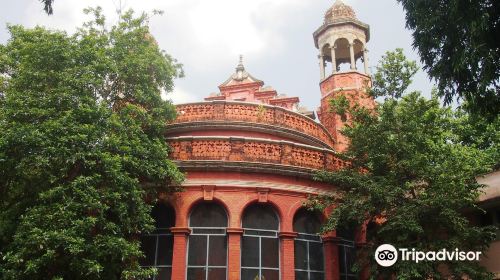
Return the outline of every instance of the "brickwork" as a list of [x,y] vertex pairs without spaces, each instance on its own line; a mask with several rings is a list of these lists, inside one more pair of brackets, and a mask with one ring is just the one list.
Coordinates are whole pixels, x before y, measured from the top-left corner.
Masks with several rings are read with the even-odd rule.
[[335,141],[334,147],[336,151],[345,151],[348,145],[348,140],[340,132],[351,117],[348,114],[345,119],[333,112],[330,104],[330,100],[340,95],[346,96],[352,105],[356,104],[372,110],[375,106],[374,99],[367,94],[367,90],[371,85],[371,78],[364,74],[357,72],[348,72],[346,73],[339,73],[330,76],[321,82],[320,86],[322,99],[321,100],[320,113],[318,113],[320,121],[332,135]]
[[178,116],[174,123],[181,123],[201,121],[205,121],[209,120],[214,122],[221,121],[227,122],[234,121],[243,121],[247,122],[268,124],[295,130],[317,138],[323,142],[333,147],[334,143],[332,138],[328,132],[324,127],[308,117],[298,113],[279,107],[239,102],[215,101],[211,102],[195,103],[177,105]]
[[167,139],[171,147],[170,158],[183,161],[198,160],[210,160],[248,162],[270,163],[314,169],[323,169],[331,171],[338,170],[345,167],[347,163],[336,156],[333,151],[310,146],[296,144],[291,142],[283,141],[266,140],[253,138],[215,137],[177,137]]
[[[228,215],[228,226],[227,230],[228,242],[228,280],[240,280],[241,235],[243,231],[241,228],[242,216],[246,208],[255,203],[259,203],[262,193],[265,193],[265,198],[261,201],[272,206],[279,217],[280,223],[280,271],[282,280],[295,280],[294,263],[294,239],[297,235],[293,230],[293,219],[298,210],[303,207],[303,203],[307,199],[305,195],[293,192],[275,191],[264,188],[255,188],[251,189],[241,188],[219,188],[215,186],[208,186],[213,191],[213,196],[209,199],[224,207]],[[193,186],[186,188],[185,192],[176,194],[161,196],[176,210],[176,224],[172,231],[174,235],[174,254],[172,271],[172,279],[179,280],[185,280],[186,266],[187,240],[190,232],[188,226],[189,214],[196,204],[206,199],[205,191],[207,186]],[[336,249],[325,241],[325,253],[326,279],[338,279],[338,268],[331,267],[336,265],[337,251],[328,251]]]

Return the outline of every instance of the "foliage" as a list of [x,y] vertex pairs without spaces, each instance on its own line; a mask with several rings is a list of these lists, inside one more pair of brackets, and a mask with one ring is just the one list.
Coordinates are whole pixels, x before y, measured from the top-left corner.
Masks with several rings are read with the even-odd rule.
[[120,23],[108,30],[100,8],[86,10],[96,17],[72,35],[39,27],[28,29],[21,26],[8,26],[11,37],[6,45],[0,47],[0,92],[4,93],[0,113],[0,230],[0,279],[145,279],[152,271],[139,268],[138,260],[142,255],[137,237],[141,234],[152,230],[153,224],[147,197],[156,197],[157,192],[175,192],[183,176],[168,158],[168,147],[164,140],[165,125],[175,117],[175,108],[170,102],[162,100],[160,92],[172,90],[174,79],[182,74],[181,65],[158,48],[148,29],[148,15],[134,17],[131,11],[123,15]]
[[[310,200],[311,206],[322,209],[335,205],[332,213],[328,218],[324,231],[343,227],[368,225],[367,246],[360,255],[368,256],[358,267],[369,266],[372,279],[389,279],[395,275],[400,279],[444,279],[440,272],[445,264],[454,279],[460,279],[465,273],[473,279],[490,279],[490,275],[475,262],[450,261],[446,262],[398,262],[390,268],[379,267],[374,260],[374,251],[379,245],[387,243],[399,248],[414,248],[424,251],[435,251],[445,248],[451,250],[458,248],[465,251],[484,251],[494,237],[494,229],[477,227],[471,224],[464,214],[464,209],[477,209],[476,202],[482,186],[476,182],[475,176],[489,171],[494,159],[489,150],[479,145],[498,145],[498,131],[485,134],[484,138],[478,139],[464,133],[467,129],[466,114],[459,119],[451,108],[441,106],[435,94],[431,99],[426,99],[417,92],[406,93],[399,99],[397,94],[390,93],[395,78],[391,76],[387,81],[382,78],[378,86],[387,94],[385,101],[377,106],[375,113],[359,106],[349,107],[348,112],[351,121],[342,132],[350,139],[350,147],[341,156],[351,159],[352,166],[337,173],[320,172],[316,179],[335,185],[340,192],[335,196],[320,196]],[[390,69],[399,68],[393,63],[402,63],[402,59],[392,60],[388,54],[378,67],[383,70],[388,64]],[[405,75],[401,80],[409,78]],[[478,145],[470,145],[473,141]]]
[[490,121],[500,114],[500,39],[500,2],[496,0],[474,0],[470,1],[454,0],[399,0],[406,12],[406,26],[413,31],[414,46],[418,51],[425,69],[431,77],[437,79],[440,92],[447,103],[451,103],[455,97],[461,98],[469,103],[468,108],[470,112],[480,113]]
[[381,97],[400,98],[412,82],[412,77],[418,72],[418,67],[415,61],[405,60],[407,59],[403,53],[403,49],[399,48],[392,52],[388,51],[382,58],[380,64],[376,66],[376,71],[373,77],[373,84],[371,90],[371,94],[375,97]]

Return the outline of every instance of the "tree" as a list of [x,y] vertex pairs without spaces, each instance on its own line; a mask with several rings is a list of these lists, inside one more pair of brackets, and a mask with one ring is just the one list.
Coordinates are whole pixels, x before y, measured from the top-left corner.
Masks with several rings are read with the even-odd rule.
[[[475,262],[446,261],[426,262],[398,262],[390,268],[379,267],[374,260],[375,249],[380,245],[388,243],[398,248],[414,248],[424,251],[436,251],[442,249],[472,251],[484,251],[494,237],[494,229],[474,226],[464,215],[464,209],[477,209],[476,201],[482,186],[476,182],[475,176],[488,170],[493,163],[491,155],[477,147],[466,145],[464,136],[457,134],[459,122],[451,108],[441,106],[435,94],[431,99],[426,99],[417,92],[406,93],[400,98],[391,92],[393,80],[380,79],[378,86],[389,95],[378,105],[375,112],[356,105],[347,109],[351,122],[343,132],[350,140],[350,146],[342,156],[351,161],[352,166],[339,172],[320,172],[316,179],[333,184],[341,192],[335,196],[320,196],[310,200],[311,205],[321,209],[334,205],[334,209],[325,226],[326,231],[353,225],[360,227],[368,223],[367,244],[361,255],[369,256],[357,266],[370,268],[372,279],[390,279],[393,275],[400,279],[443,279],[442,270],[445,265],[453,278],[460,279],[464,275],[468,275],[473,279],[490,279],[490,275]],[[400,69],[407,63],[405,58],[396,60],[388,59],[398,52],[386,54],[379,69]],[[408,77],[399,77],[404,81]],[[340,103],[332,102],[334,106]]]
[[373,84],[371,88],[371,94],[375,97],[379,97],[400,98],[408,88],[412,82],[412,77],[417,73],[418,69],[416,62],[407,60],[403,53],[403,49],[399,48],[392,52],[387,52],[382,58],[380,64],[376,66],[376,70],[373,76]]
[[176,116],[175,107],[168,101],[162,100],[160,93],[173,89],[173,80],[182,74],[181,65],[160,49],[149,32],[147,14],[136,17],[130,12],[124,14],[120,23],[108,30],[100,9],[90,9],[96,18],[87,23],[73,36],[39,27],[28,29],[21,26],[8,26],[11,37],[6,45],[0,47],[0,92],[5,93],[0,105],[0,266],[0,279],[145,279],[153,270],[141,269],[137,260],[142,257],[138,237],[152,229],[151,206],[158,192],[174,192],[183,176],[168,158],[168,147],[164,138],[165,126]]
[[500,38],[500,2],[495,0],[475,0],[469,1],[453,0],[449,1],[441,0],[399,0],[406,12],[406,26],[413,31],[413,46],[418,50],[425,70],[427,70],[430,76],[438,81],[439,91],[449,105],[457,96],[469,103],[468,109],[472,112],[481,114],[490,120],[495,118],[500,112],[500,41],[496,38]]
[[53,14],[53,9],[52,7],[54,0],[40,0],[44,6],[44,11],[49,15]]

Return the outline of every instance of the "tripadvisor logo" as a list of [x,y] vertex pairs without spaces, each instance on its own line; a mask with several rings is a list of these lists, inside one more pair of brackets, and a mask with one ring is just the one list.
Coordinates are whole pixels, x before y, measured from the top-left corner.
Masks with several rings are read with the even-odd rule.
[[398,261],[398,256],[401,261],[412,261],[416,263],[423,261],[479,261],[481,252],[477,251],[476,252],[470,251],[469,252],[461,251],[457,248],[454,250],[450,251],[443,249],[436,251],[429,251],[425,252],[414,249],[401,248],[397,249],[393,246],[389,244],[383,244],[376,249],[374,257],[376,261],[380,266],[389,267],[393,265]]

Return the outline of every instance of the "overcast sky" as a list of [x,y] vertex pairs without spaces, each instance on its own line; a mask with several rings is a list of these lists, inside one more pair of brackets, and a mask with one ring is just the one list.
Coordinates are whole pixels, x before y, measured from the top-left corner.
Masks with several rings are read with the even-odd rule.
[[[319,88],[318,50],[314,46],[312,34],[322,23],[325,11],[333,4],[334,0],[122,0],[122,6],[133,9],[138,12],[159,9],[164,11],[164,15],[153,17],[150,22],[151,29],[161,48],[181,62],[184,66],[186,77],[177,80],[174,92],[167,95],[176,103],[199,101],[212,92],[218,92],[218,86],[232,74],[237,63],[239,54],[243,54],[245,67],[253,76],[264,81],[267,85],[272,86],[280,93],[300,97],[302,105],[314,110],[318,107],[320,95]],[[5,43],[9,37],[5,27],[7,23],[29,26],[42,25],[52,29],[62,29],[72,32],[87,18],[82,11],[84,7],[101,5],[110,22],[116,21],[116,9],[119,5],[119,0],[54,0],[54,15],[48,16],[43,12],[41,3],[37,0],[17,0],[4,2],[0,11],[0,43]],[[409,58],[419,61],[418,55],[411,47],[412,40],[410,31],[405,29],[404,12],[396,0],[344,0],[355,9],[358,19],[370,25],[371,31],[371,40],[368,44],[370,63],[372,68],[385,52],[399,47],[404,49]],[[420,70],[411,88],[420,90],[429,97],[432,86],[426,74]]]

